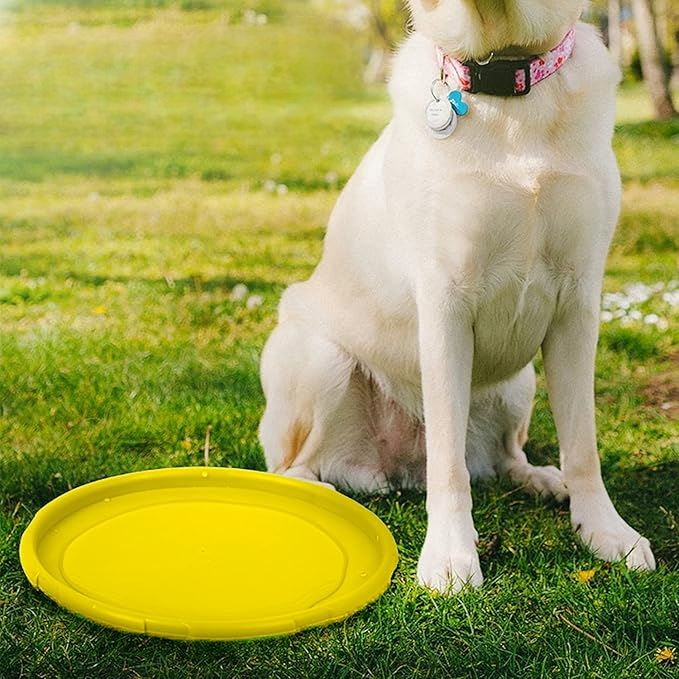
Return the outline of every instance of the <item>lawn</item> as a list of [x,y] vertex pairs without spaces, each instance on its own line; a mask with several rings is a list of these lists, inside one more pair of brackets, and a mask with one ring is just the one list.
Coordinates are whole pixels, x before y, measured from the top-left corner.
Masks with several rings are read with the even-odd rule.
[[[643,90],[634,84],[621,91],[616,144],[625,186],[622,220],[608,261],[596,382],[600,450],[605,480],[621,514],[651,540],[659,563],[657,573],[641,574],[597,561],[576,541],[564,506],[546,505],[501,481],[474,488],[474,512],[486,582],[483,589],[448,598],[432,595],[415,585],[415,567],[425,528],[424,496],[413,493],[361,499],[391,527],[401,558],[390,589],[377,603],[345,622],[286,638],[234,643],[183,643],[119,633],[71,615],[31,588],[19,567],[18,546],[22,532],[41,505],[72,487],[104,476],[154,467],[200,464],[205,430],[212,425],[212,464],[263,469],[256,428],[264,403],[258,380],[258,354],[275,321],[276,302],[287,283],[307,277],[320,255],[325,222],[339,189],[390,115],[385,90],[362,83],[363,40],[344,25],[310,10],[308,1],[132,0],[119,1],[19,0],[0,3],[0,545],[0,678],[241,678],[580,677],[671,677],[676,670],[657,651],[679,646],[678,360],[679,122],[650,123]],[[527,454],[539,464],[558,461],[555,432],[541,376]],[[243,300],[232,297],[238,283],[249,288]],[[244,9],[267,15],[262,26]],[[587,583],[577,575],[595,569]]]

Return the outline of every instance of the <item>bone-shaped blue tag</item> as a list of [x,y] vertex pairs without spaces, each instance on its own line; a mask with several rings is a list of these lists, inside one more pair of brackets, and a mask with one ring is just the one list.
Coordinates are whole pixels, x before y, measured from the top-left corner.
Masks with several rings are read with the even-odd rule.
[[468,111],[468,105],[462,101],[462,93],[458,90],[449,91],[448,98],[450,102],[457,115],[462,116],[466,115]]

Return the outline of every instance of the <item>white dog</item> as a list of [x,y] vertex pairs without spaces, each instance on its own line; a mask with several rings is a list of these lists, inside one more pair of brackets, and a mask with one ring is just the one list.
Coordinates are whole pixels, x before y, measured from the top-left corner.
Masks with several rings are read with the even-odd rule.
[[[582,0],[410,0],[415,29],[396,55],[390,85],[394,116],[344,189],[330,218],[322,259],[310,279],[286,289],[279,306],[279,323],[264,348],[261,370],[267,404],[259,432],[269,470],[360,491],[381,492],[395,486],[426,486],[428,527],[418,567],[419,583],[444,592],[482,583],[471,510],[470,479],[501,473],[543,495],[570,498],[571,524],[599,558],[624,559],[631,568],[652,569],[656,566],[649,542],[620,518],[603,485],[597,451],[593,383],[604,260],[619,212],[620,180],[611,144],[618,71],[593,27],[578,22]],[[561,469],[529,465],[524,450],[535,387],[532,358],[540,347],[559,438]],[[472,89],[447,100],[447,89]]]

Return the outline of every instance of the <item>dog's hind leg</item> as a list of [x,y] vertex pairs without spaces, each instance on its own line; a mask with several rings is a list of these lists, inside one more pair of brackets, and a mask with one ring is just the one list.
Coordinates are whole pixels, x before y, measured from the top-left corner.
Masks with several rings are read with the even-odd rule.
[[287,319],[278,325],[267,342],[262,355],[261,378],[267,404],[258,430],[269,471],[293,477],[339,486],[361,492],[376,492],[386,488],[386,480],[380,468],[379,457],[369,438],[365,394],[355,360],[338,345],[295,319]]
[[543,497],[553,497],[558,501],[563,501],[569,496],[560,471],[556,466],[538,466],[530,464],[523,449],[527,436],[535,390],[535,375],[533,365],[530,364],[502,386],[501,399],[506,424],[503,436],[503,450],[498,463],[498,471],[506,474],[517,484]]

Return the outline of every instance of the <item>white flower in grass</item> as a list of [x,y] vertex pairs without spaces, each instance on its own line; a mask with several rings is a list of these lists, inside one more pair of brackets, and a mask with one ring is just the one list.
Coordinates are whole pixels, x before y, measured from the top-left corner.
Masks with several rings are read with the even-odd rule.
[[267,179],[263,184],[263,187],[265,191],[272,193],[276,191],[277,185],[275,181],[271,179]]
[[276,193],[280,196],[286,195],[289,191],[288,187],[284,184],[278,184],[276,188]]
[[603,301],[602,303],[604,308],[609,309],[613,307],[622,308],[629,308],[629,301],[626,296],[622,293],[607,293],[603,295]]
[[662,296],[662,300],[668,304],[673,307],[679,306],[679,290],[673,290],[664,292]]
[[258,307],[262,305],[263,301],[262,297],[258,295],[251,295],[247,300],[246,305],[247,309],[253,309]]
[[240,301],[246,298],[248,294],[248,287],[244,284],[241,283],[234,286],[231,292],[230,298],[235,301]]
[[268,17],[266,14],[258,13],[254,10],[250,8],[246,8],[243,12],[242,16],[244,23],[251,25],[265,25],[268,21]]
[[660,282],[649,285],[640,282],[626,285],[623,292],[603,293],[602,298],[602,306],[601,319],[603,323],[612,320],[618,320],[625,325],[640,321],[645,324],[655,326],[662,330],[669,328],[669,321],[655,313],[645,313],[640,307],[650,300],[663,302],[673,308],[679,306],[679,281],[673,280],[666,283]]
[[650,298],[654,291],[652,288],[642,283],[636,283],[625,286],[626,300],[628,303],[635,304],[639,304],[645,302]]

